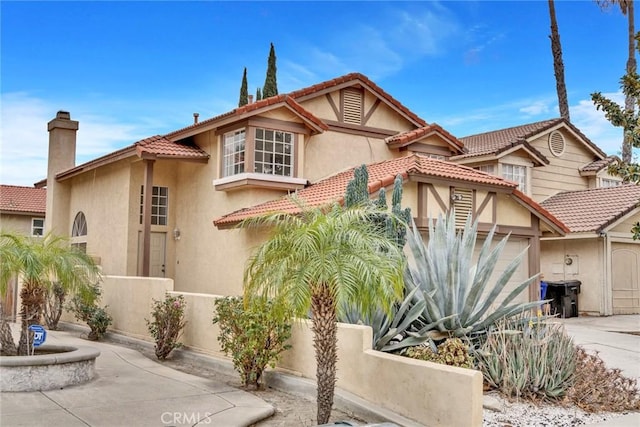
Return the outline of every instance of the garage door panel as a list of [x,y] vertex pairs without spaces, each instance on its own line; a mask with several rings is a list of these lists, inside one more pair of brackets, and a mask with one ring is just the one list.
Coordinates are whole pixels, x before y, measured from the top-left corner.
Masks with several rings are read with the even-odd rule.
[[[528,239],[522,239],[510,238],[505,247],[497,263],[493,273],[489,281],[489,287],[492,288],[501,274],[520,253],[528,247]],[[516,287],[529,278],[529,274],[528,256],[525,254],[520,265],[513,275],[508,283],[496,299],[496,303],[502,302]],[[529,302],[529,297],[528,290],[526,289],[516,297],[511,303]],[[476,258],[484,242],[479,240],[476,249]],[[494,239],[494,246],[502,239]]]

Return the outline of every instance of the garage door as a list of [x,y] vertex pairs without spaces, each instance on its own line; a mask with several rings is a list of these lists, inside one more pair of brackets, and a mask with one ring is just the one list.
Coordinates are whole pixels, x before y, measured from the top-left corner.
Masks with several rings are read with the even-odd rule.
[[612,243],[612,282],[613,314],[640,314],[640,289],[639,285],[640,273],[640,244],[626,243]]
[[[493,274],[490,279],[489,286],[494,285],[499,276],[506,268],[516,256],[526,249],[529,243],[527,239],[510,238],[505,247],[497,264]],[[506,287],[504,288],[496,302],[499,303],[514,289],[529,277],[529,273],[528,256],[525,254],[521,264],[514,274]],[[510,303],[529,302],[528,289],[526,289]],[[478,238],[476,249],[476,257],[479,252],[484,242]],[[494,245],[500,241],[502,237],[494,237],[493,241]]]

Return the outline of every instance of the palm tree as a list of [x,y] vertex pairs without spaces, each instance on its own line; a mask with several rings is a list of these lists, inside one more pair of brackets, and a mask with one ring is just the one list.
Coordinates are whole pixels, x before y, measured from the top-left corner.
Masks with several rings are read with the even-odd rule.
[[[635,57],[636,47],[635,39],[634,4],[634,0],[596,0],[597,4],[603,9],[613,6],[617,4],[620,8],[623,15],[627,16],[628,22],[628,57],[626,65],[626,75],[631,76],[636,73],[637,66]],[[632,159],[632,136],[625,132],[622,147],[622,161],[626,163],[630,163]],[[630,93],[625,93],[625,110],[633,113],[635,105],[635,99]]]
[[[89,286],[97,282],[100,276],[99,269],[91,257],[79,250],[70,246],[66,238],[48,234],[41,238],[33,238],[11,233],[1,233],[0,238],[0,294],[4,295],[11,277],[18,276],[22,278],[21,301],[21,333],[17,353],[21,355],[28,355],[29,326],[40,322],[46,291],[57,283],[67,292],[84,294],[89,292]],[[11,337],[8,323],[2,318],[0,327],[3,353],[8,354],[15,353],[15,345]]]
[[333,404],[336,376],[337,346],[337,314],[343,307],[354,306],[360,309],[362,313],[372,313],[376,308],[381,306],[388,311],[393,303],[402,298],[405,260],[400,249],[381,232],[369,219],[378,211],[371,207],[362,206],[343,210],[337,205],[326,208],[306,208],[301,205],[301,214],[273,213],[245,221],[243,225],[273,227],[270,239],[263,243],[249,259],[245,273],[245,292],[249,295],[257,295],[283,298],[297,315],[306,317],[311,312],[317,368],[317,422],[322,425],[328,422]]
[[564,75],[564,64],[562,56],[562,52],[559,32],[556,18],[554,0],[548,0],[551,25],[551,36],[550,34],[552,52],[554,63],[554,71],[556,82],[556,86],[558,98],[560,114],[562,118],[570,121],[569,109],[566,86]]

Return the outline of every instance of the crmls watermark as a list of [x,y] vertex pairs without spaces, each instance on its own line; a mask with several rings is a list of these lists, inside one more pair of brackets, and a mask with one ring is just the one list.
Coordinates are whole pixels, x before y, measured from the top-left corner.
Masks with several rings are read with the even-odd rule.
[[203,414],[198,412],[194,412],[190,413],[186,412],[163,412],[161,416],[161,422],[165,425],[170,426],[183,425],[208,424],[212,422],[210,417],[214,414],[207,412]]

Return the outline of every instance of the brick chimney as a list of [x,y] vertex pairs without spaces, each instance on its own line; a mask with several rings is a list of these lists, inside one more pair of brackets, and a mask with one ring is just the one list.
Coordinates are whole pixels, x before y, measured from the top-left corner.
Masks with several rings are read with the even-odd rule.
[[79,127],[78,121],[71,120],[69,111],[58,111],[55,118],[48,123],[49,138],[47,180],[47,194],[45,228],[47,232],[52,231],[56,234],[66,235],[70,232],[69,215],[69,200],[70,192],[69,185],[64,182],[57,182],[55,178],[56,174],[74,167],[76,152],[76,134]]

